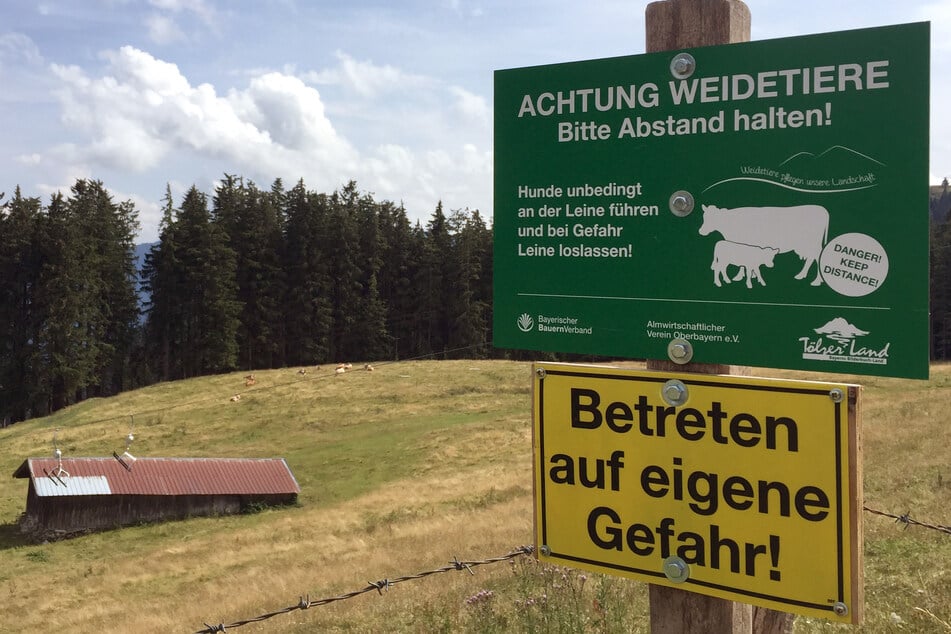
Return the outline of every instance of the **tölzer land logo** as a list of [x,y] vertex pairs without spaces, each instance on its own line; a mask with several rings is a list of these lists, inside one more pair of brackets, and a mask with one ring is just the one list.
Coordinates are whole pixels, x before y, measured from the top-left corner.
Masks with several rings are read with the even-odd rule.
[[887,364],[889,352],[890,342],[885,343],[883,347],[871,347],[860,344],[857,340],[867,336],[870,332],[859,329],[842,317],[838,317],[817,328],[813,329],[818,337],[807,336],[798,338],[803,347],[802,355],[803,359],[883,365]]

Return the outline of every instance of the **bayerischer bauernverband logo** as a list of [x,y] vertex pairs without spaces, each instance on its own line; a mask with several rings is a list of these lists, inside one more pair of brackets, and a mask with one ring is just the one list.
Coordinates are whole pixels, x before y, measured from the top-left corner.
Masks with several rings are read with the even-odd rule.
[[522,332],[528,332],[532,330],[534,326],[534,321],[532,317],[527,313],[522,313],[517,320],[517,324],[519,328]]

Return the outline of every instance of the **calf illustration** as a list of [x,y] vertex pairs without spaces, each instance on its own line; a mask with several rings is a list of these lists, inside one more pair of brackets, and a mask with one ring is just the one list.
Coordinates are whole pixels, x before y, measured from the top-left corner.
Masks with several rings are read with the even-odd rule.
[[[817,205],[806,205],[787,207],[743,207],[731,209],[719,208],[713,205],[703,205],[703,222],[699,230],[700,235],[705,236],[715,231],[720,233],[725,241],[746,245],[776,249],[778,253],[794,252],[804,261],[802,269],[794,278],[802,279],[808,276],[811,265],[816,263],[816,277],[810,284],[817,286],[823,284],[818,259],[827,240],[828,235],[829,213],[825,208]],[[751,274],[747,271],[747,282],[749,286]]]
[[727,283],[731,282],[727,269],[731,265],[740,266],[740,274],[734,279],[737,281],[742,278],[745,269],[746,284],[747,288],[752,288],[752,279],[757,279],[762,286],[766,285],[759,268],[762,264],[772,269],[775,255],[780,252],[777,248],[762,247],[724,240],[720,240],[715,244],[713,261],[711,265],[714,275],[714,282],[718,287],[722,285],[720,279]]

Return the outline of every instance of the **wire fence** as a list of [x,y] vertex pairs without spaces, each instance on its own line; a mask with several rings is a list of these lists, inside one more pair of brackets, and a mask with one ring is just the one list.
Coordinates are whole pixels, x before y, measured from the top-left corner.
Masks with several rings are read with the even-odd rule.
[[868,506],[863,506],[864,510],[875,515],[887,517],[895,519],[896,523],[904,524],[904,529],[911,525],[918,526],[951,535],[951,526],[921,522],[910,517],[909,512],[902,515],[897,515],[869,508]]
[[[205,628],[197,631],[196,634],[211,634],[267,620],[280,615],[349,599],[375,591],[381,594],[395,584],[420,579],[441,573],[464,570],[474,575],[472,569],[479,566],[511,560],[521,556],[528,556],[534,553],[533,546],[523,545],[504,555],[487,559],[470,561],[460,561],[455,558],[443,567],[391,579],[385,578],[378,581],[371,581],[363,588],[340,595],[326,598],[311,600],[309,596],[301,596],[299,603],[248,619],[214,625],[205,623]],[[891,518],[904,527],[916,526],[951,535],[951,526],[922,522],[910,517],[909,513],[898,515],[863,506],[864,511],[879,516]]]
[[346,600],[375,590],[381,594],[395,584],[424,578],[433,575],[453,571],[466,571],[474,575],[472,569],[479,566],[511,560],[518,557],[533,554],[534,548],[525,544],[504,555],[483,560],[461,561],[455,558],[448,565],[435,569],[395,578],[385,578],[378,581],[370,581],[366,587],[345,594],[321,599],[311,600],[309,596],[302,596],[297,604],[255,617],[226,624],[210,625],[205,622],[205,629],[198,630],[197,634],[221,632],[226,632],[228,628],[234,628],[253,623],[264,621],[277,616],[295,611]]

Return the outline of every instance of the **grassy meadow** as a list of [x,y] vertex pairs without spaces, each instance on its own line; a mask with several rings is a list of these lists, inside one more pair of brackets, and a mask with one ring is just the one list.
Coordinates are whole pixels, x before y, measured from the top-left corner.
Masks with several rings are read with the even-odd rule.
[[[256,371],[257,384],[245,388],[244,372],[161,384],[112,398],[90,400],[49,417],[0,429],[0,550],[0,632],[68,631],[74,634],[112,632],[193,632],[250,618],[296,604],[302,596],[315,600],[362,589],[370,582],[441,568],[452,560],[479,560],[499,556],[532,542],[531,365],[518,361],[400,361],[336,376],[328,369]],[[64,457],[103,456],[122,450],[134,414],[133,455],[144,457],[285,457],[303,489],[297,506],[248,514],[139,526],[40,545],[21,537],[16,523],[25,506],[27,481],[9,477],[25,458],[51,455],[54,429]],[[385,591],[285,614],[228,632],[646,632],[649,628],[646,584],[540,565],[527,556],[504,562],[402,582]],[[937,524],[951,525],[951,365],[934,365],[929,382],[759,370],[754,375],[854,382],[863,385],[865,502],[869,507]],[[951,632],[951,535],[865,513],[865,625],[855,628],[799,617],[796,632]]]

